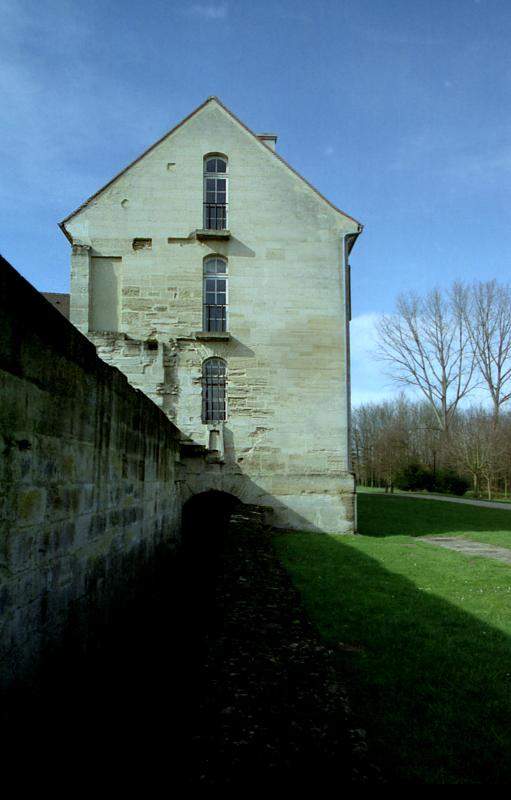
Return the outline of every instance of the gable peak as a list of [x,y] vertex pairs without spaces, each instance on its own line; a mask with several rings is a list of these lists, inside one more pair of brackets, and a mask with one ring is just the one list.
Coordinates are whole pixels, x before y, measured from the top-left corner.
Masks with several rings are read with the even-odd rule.
[[68,240],[72,243],[72,238],[66,228],[65,224],[85,208],[130,169],[165,140],[172,135],[196,115],[202,111],[211,103],[218,105],[228,116],[251,136],[260,143],[275,157],[300,180],[306,185],[325,203],[338,213],[354,222],[360,232],[363,227],[358,221],[338,208],[326,198],[275,151],[277,135],[272,133],[256,134],[244,123],[215,95],[211,95],[173,128],[165,134],[111,180],[60,222],[59,226]]

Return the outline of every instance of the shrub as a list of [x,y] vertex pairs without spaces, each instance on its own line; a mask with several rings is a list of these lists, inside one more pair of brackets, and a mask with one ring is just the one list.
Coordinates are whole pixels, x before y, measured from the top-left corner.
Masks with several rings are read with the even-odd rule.
[[411,463],[404,467],[397,475],[394,484],[398,488],[407,491],[423,491],[453,494],[459,496],[464,495],[470,487],[470,483],[464,476],[460,476],[452,470],[446,469],[437,470],[435,474],[428,468],[418,463]]
[[395,486],[400,489],[408,491],[418,491],[423,490],[432,491],[434,483],[434,477],[431,471],[427,468],[418,463],[411,463],[402,469],[396,477]]
[[460,496],[464,495],[470,487],[470,482],[463,476],[457,474],[451,470],[439,470],[435,476],[434,485],[434,491],[442,493],[448,493]]

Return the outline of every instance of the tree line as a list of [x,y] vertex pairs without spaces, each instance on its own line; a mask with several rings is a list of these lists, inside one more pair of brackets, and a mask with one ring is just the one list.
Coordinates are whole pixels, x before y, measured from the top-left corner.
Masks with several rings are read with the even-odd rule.
[[[395,314],[383,316],[378,325],[378,356],[387,363],[389,374],[397,383],[414,389],[422,400],[412,401],[403,393],[397,401],[363,404],[354,411],[352,429],[353,462],[358,482],[392,489],[396,482],[413,489],[415,484],[447,491],[457,488],[460,494],[464,483],[478,496],[484,494],[491,499],[496,493],[508,494],[511,468],[511,412],[507,410],[511,396],[511,289],[493,280],[469,285],[457,282],[444,292],[437,289],[422,297],[412,293],[399,296]],[[475,394],[479,402],[474,404]]]

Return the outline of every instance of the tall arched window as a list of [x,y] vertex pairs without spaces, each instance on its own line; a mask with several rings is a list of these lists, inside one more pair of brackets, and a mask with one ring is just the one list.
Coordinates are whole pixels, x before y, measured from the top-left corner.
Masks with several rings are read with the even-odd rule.
[[224,230],[228,228],[227,219],[228,197],[228,178],[227,174],[228,166],[226,156],[210,155],[204,158],[204,229]]
[[203,362],[202,381],[202,421],[205,422],[226,420],[226,362],[220,358],[212,357]]
[[228,271],[227,259],[216,255],[212,255],[205,258],[203,264],[204,283],[203,298],[203,330],[207,332],[227,332],[228,281],[227,269]]

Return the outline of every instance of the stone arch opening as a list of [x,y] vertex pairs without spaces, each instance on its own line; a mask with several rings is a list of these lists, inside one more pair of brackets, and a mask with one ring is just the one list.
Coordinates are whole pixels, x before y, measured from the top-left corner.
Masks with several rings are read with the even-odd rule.
[[180,578],[184,588],[183,595],[189,616],[197,621],[196,627],[206,631],[214,629],[218,621],[215,594],[229,518],[234,509],[241,504],[237,497],[225,492],[211,490],[194,495],[184,504],[182,517],[181,566]]
[[220,544],[219,539],[225,529],[231,514],[242,503],[239,499],[230,493],[216,490],[209,490],[195,495],[188,499],[183,507],[182,520],[182,544],[185,549],[208,551],[216,551]]

